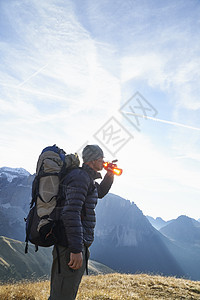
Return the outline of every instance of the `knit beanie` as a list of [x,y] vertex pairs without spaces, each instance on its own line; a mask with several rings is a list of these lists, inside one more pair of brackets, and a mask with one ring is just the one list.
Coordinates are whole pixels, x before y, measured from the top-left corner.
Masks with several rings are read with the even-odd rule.
[[103,158],[104,156],[102,149],[97,145],[88,145],[83,149],[82,154],[83,161],[84,163],[88,162],[99,159],[99,158]]

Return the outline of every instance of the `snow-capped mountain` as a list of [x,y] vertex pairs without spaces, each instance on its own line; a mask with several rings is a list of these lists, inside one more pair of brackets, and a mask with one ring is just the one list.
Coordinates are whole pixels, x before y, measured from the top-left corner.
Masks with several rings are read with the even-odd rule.
[[0,169],[0,217],[1,221],[0,226],[0,235],[2,235],[22,241],[26,240],[25,239],[25,232],[24,219],[27,215],[31,198],[31,189],[32,183],[34,176],[32,175],[24,169],[20,168],[12,168],[4,167]]
[[22,177],[26,177],[30,175],[30,173],[24,169],[22,168],[13,168],[4,167],[0,168],[0,177],[5,178],[8,182],[12,182],[14,178]]

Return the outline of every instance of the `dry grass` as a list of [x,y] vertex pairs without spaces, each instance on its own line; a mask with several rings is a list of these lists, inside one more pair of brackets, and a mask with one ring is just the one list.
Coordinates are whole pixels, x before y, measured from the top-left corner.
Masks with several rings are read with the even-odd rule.
[[[122,299],[126,300],[133,299],[195,299],[200,299],[200,282],[198,282],[171,277],[153,276],[143,274],[137,275],[115,274],[106,274],[108,275],[88,276],[84,276],[78,292],[77,300],[118,300]],[[0,300],[9,300],[13,299],[20,300],[24,299],[29,300],[47,300],[49,295],[49,281],[43,281],[34,283],[26,282],[17,284],[1,285],[0,288]]]
[[182,279],[178,279],[173,277],[151,276],[144,274],[140,275],[111,274],[106,276],[100,275],[96,277],[92,276],[82,281],[81,288],[78,295],[77,300],[88,299],[93,299],[97,300],[104,299],[117,299],[115,300],[123,299],[127,300],[132,299],[200,299],[200,282],[196,282]]
[[31,300],[47,300],[49,295],[50,284],[49,281],[31,282],[25,282],[27,281],[19,283],[13,284],[9,284],[1,285],[0,288],[0,299],[3,300],[12,300],[10,299],[20,300],[24,299]]

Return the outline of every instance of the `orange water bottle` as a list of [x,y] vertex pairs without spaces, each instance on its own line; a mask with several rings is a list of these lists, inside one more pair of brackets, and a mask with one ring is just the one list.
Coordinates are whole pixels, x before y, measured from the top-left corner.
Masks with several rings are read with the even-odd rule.
[[118,166],[114,163],[118,161],[117,160],[113,160],[110,164],[110,162],[104,162],[104,169],[111,172],[115,175],[120,176],[122,174],[123,170],[117,167]]

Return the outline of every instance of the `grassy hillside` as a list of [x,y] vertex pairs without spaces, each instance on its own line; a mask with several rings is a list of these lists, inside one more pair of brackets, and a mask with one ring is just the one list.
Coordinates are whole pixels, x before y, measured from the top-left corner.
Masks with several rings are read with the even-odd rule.
[[105,274],[114,273],[114,272],[111,268],[107,267],[107,266],[95,261],[91,260],[89,260],[88,263],[88,269],[89,275],[96,275]]
[[36,279],[41,277],[48,276],[50,272],[50,263],[52,259],[51,251],[50,247],[49,249],[42,248],[35,254],[35,249],[33,245],[29,245],[29,253],[26,255],[24,251],[25,247],[25,243],[14,240],[6,237],[0,236],[0,281],[6,282],[9,280],[17,280],[28,279],[32,278],[36,280]]
[[[25,243],[11,239],[6,237],[0,236],[0,282],[12,282],[19,281],[24,279],[33,280],[37,280],[42,278],[48,279],[50,275],[51,266],[52,260],[52,248],[43,248],[41,246],[37,253],[35,253],[35,249],[33,245],[29,245],[29,253],[27,254],[24,253]],[[113,273],[113,270],[106,266],[95,261],[89,260],[89,275],[96,275],[109,273]]]
[[[123,300],[138,299],[180,299],[200,299],[200,282],[198,282],[170,277],[152,276],[143,274],[137,275],[116,274],[112,274],[93,276],[84,276],[78,293],[77,300],[107,300],[111,299],[116,300],[125,299]],[[10,285],[4,285],[0,286],[0,300],[6,300],[16,299],[19,300],[25,299],[34,300],[44,300],[48,299],[49,291],[49,281],[39,281],[41,282],[31,283],[28,282]]]

